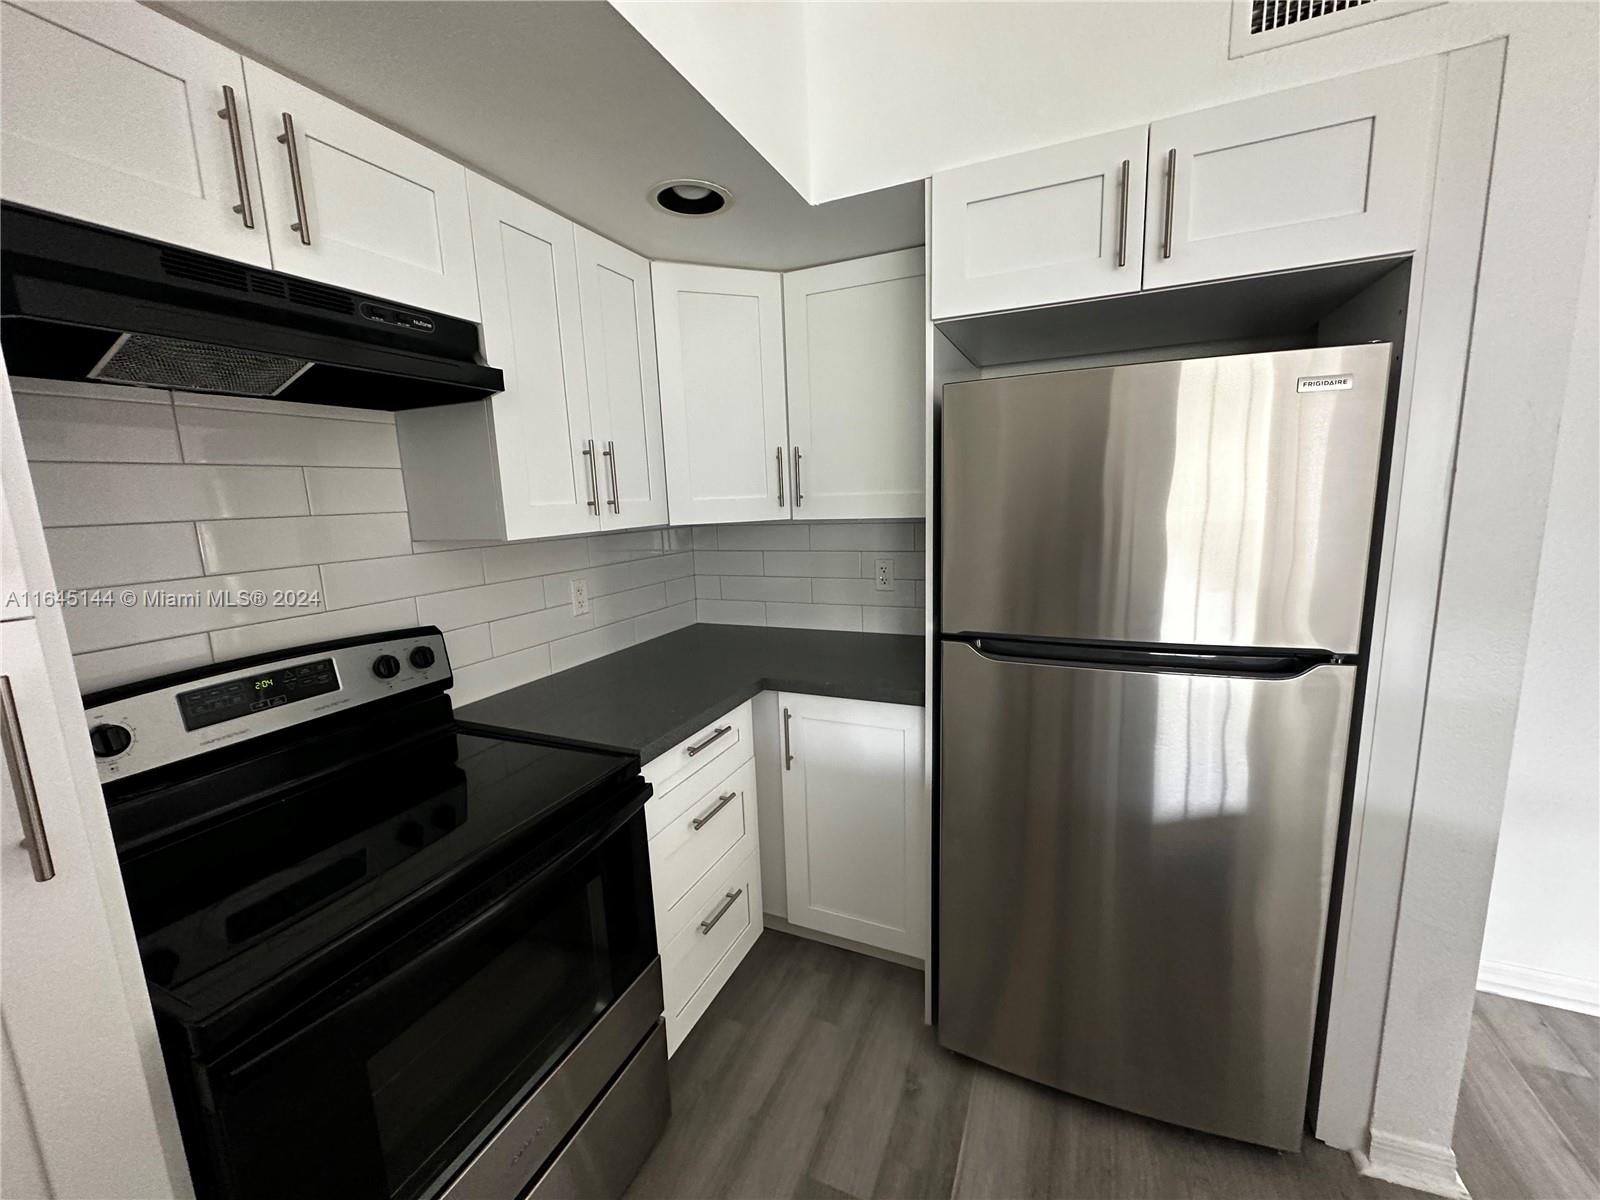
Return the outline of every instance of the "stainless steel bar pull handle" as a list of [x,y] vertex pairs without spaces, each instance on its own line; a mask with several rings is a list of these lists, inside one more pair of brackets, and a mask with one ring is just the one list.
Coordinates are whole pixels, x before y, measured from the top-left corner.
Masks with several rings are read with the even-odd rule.
[[282,115],[283,131],[276,140],[286,146],[297,220],[289,226],[298,233],[302,244],[309,246],[312,242],[305,198],[302,173],[292,115],[285,111]]
[[1165,209],[1162,251],[1163,259],[1172,257],[1174,221],[1175,187],[1177,152],[1175,148],[1171,148],[1167,153],[1165,188]]
[[707,737],[702,741],[687,748],[686,753],[691,757],[695,756],[733,730],[731,725],[719,726]]
[[799,446],[794,446],[793,451],[793,478],[792,482],[793,500],[793,507],[798,510],[802,505],[804,496],[802,488],[801,475],[801,466],[802,454]]
[[608,440],[603,454],[608,463],[608,475],[610,490],[608,506],[613,513],[620,513],[620,495],[614,441]]
[[598,478],[594,458],[595,453],[593,439],[586,441],[581,453],[586,461],[585,465],[589,495],[587,506],[592,513],[598,516],[600,512],[600,506],[598,486]]
[[235,92],[231,85],[223,85],[224,107],[216,114],[228,124],[231,152],[240,202],[232,207],[232,211],[241,215],[244,228],[254,230],[255,223],[241,129]]
[[791,713],[786,706],[783,711],[784,769],[787,771],[791,769],[794,758],[790,731]]
[[1127,243],[1129,219],[1129,194],[1130,160],[1124,159],[1121,164],[1119,174],[1120,216],[1118,228],[1116,255],[1116,265],[1118,269],[1126,267],[1127,257]]
[[35,880],[44,883],[54,877],[55,870],[9,676],[0,675],[0,738],[12,784]]
[[742,887],[725,894],[724,898],[714,913],[699,924],[700,931],[704,934],[708,933],[722,918],[742,893]]
[[728,804],[739,795],[737,791],[731,791],[720,796],[711,808],[691,821],[693,830],[698,831],[708,823]]
[[780,508],[785,506],[784,477],[785,473],[784,454],[783,449],[780,445],[775,450],[777,481],[777,504]]

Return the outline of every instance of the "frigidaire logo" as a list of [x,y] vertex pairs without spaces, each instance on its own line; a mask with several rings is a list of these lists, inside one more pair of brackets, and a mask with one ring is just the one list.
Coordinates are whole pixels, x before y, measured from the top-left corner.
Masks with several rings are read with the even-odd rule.
[[1350,390],[1353,386],[1353,376],[1345,374],[1303,377],[1297,379],[1297,392],[1302,393],[1341,390]]

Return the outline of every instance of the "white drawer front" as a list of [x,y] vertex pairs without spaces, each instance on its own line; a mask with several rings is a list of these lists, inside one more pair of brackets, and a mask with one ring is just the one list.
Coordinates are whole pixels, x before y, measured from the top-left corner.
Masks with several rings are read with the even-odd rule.
[[650,861],[658,929],[676,930],[682,923],[680,909],[693,888],[722,859],[742,843],[746,854],[754,843],[756,820],[756,780],[754,759],[748,759],[711,786],[674,789],[669,798],[670,805],[658,833],[652,826]]
[[757,938],[762,928],[759,856],[752,852],[736,860],[728,860],[694,887],[684,903],[686,923],[675,934],[664,938],[661,953],[669,1053],[676,1049]]
[[731,712],[700,729],[671,749],[643,766],[643,775],[654,787],[656,795],[651,804],[656,804],[665,793],[704,771],[714,763],[729,764],[750,756],[752,744],[751,704],[747,701]]

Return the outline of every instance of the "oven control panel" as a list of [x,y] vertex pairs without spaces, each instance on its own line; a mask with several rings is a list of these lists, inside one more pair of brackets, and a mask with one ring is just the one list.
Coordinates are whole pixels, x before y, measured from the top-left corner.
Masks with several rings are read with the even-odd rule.
[[148,686],[117,689],[109,700],[90,696],[85,713],[101,783],[132,775],[401,692],[450,680],[451,675],[442,633],[430,628],[326,644],[271,660],[256,659],[220,664],[204,674],[188,673],[151,680]]

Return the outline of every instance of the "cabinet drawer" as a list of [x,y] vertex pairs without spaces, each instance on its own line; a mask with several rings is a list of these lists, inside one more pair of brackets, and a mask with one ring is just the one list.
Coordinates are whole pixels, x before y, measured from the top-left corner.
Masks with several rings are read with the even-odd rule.
[[663,930],[661,953],[669,1054],[682,1041],[759,935],[762,927],[759,856],[753,852],[736,859],[727,858],[695,886],[682,904],[685,924],[672,935]]
[[650,803],[657,808],[669,791],[703,772],[716,762],[723,768],[752,755],[751,706],[748,701],[731,712],[700,729],[671,749],[643,766],[643,777],[654,786],[656,796]]
[[754,840],[756,821],[756,780],[754,759],[748,759],[713,785],[674,789],[659,831],[653,828],[649,848],[657,924],[661,930],[675,929],[683,922],[679,910],[696,884],[726,856],[744,843],[743,852],[747,852]]

